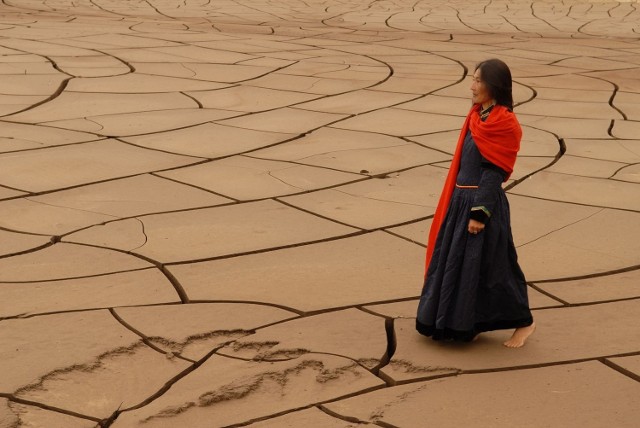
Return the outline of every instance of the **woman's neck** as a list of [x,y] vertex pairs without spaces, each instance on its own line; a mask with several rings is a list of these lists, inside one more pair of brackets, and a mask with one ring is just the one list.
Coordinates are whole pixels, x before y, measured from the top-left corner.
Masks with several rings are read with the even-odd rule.
[[486,110],[492,106],[496,105],[495,100],[491,100],[487,102],[482,104],[481,106],[482,110]]

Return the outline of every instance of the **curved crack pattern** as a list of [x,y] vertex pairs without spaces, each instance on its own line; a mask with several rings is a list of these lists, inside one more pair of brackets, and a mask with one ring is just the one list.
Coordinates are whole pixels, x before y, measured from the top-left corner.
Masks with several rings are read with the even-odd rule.
[[[270,423],[295,426],[333,422],[398,426],[393,414],[414,394],[424,394],[430,381],[529,368],[538,374],[554,364],[589,364],[587,372],[596,373],[593,363],[637,382],[637,348],[612,343],[596,329],[590,346],[555,346],[567,353],[542,362],[526,352],[518,362],[465,361],[466,350],[439,350],[454,362],[444,361],[411,334],[427,229],[468,103],[468,73],[479,59],[502,56],[513,69],[515,106],[525,134],[515,179],[506,186],[515,214],[514,231],[524,272],[531,278],[531,301],[541,325],[560,321],[576,327],[593,318],[617,332],[607,321],[637,314],[639,246],[632,232],[640,214],[637,192],[640,157],[636,46],[640,19],[636,2],[589,3],[574,1],[519,2],[498,0],[328,2],[148,0],[124,3],[112,0],[3,0],[0,5],[0,118],[0,303],[0,339],[17,352],[6,363],[33,353],[13,331],[28,331],[30,325],[110,312],[122,330],[141,339],[132,349],[115,346],[92,363],[61,366],[44,375],[25,374],[15,386],[0,382],[0,398],[53,415],[98,422],[100,427],[151,426],[167,418],[187,427],[192,414],[216,408],[225,427]],[[98,379],[114,359],[140,362],[145,350],[171,367],[187,365],[172,373],[155,370],[143,399],[100,401],[93,391],[62,404],[54,398],[68,394],[66,377]],[[241,340],[264,326],[288,327],[329,314],[347,317],[342,330],[326,340],[343,346],[339,352],[324,352],[304,343],[286,347],[278,342]],[[152,311],[181,308],[195,315],[200,304],[212,310],[211,325],[201,326],[203,314],[176,319],[166,333],[145,333]],[[345,414],[333,404],[359,397],[366,401],[413,382],[416,389],[355,415]],[[380,337],[387,347],[379,358],[351,354],[349,345],[369,336]],[[204,372],[220,383],[189,398],[181,390]],[[20,414],[18,425],[56,426],[34,410]],[[383,328],[358,329],[353,310],[385,321]],[[248,405],[270,395],[295,404],[262,410]],[[299,381],[308,377],[318,390],[312,398]],[[226,368],[247,375],[223,382]],[[90,401],[97,406],[96,416],[79,408]],[[625,323],[624,337],[635,337],[634,323]],[[554,341],[543,329],[538,347]],[[95,293],[93,304],[73,300]],[[492,339],[480,339],[475,346],[488,346]],[[256,322],[238,323],[245,314]],[[329,327],[318,322],[318,335]],[[55,336],[49,346],[59,352]],[[15,375],[0,371],[0,380]]]

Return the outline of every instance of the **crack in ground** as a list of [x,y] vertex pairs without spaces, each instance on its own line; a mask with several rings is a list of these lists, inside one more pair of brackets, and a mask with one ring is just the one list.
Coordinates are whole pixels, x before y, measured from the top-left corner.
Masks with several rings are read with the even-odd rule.
[[[59,205],[55,204],[32,199],[33,196],[40,196],[38,195],[28,195],[30,196],[23,197],[23,199],[41,205],[56,208],[69,209],[67,210],[74,211],[83,212],[85,213],[102,215],[108,217],[112,217],[114,220],[109,221],[97,224],[91,225],[89,227],[97,226],[106,224],[112,221],[119,221],[123,218],[114,215],[98,211],[87,210],[63,205]],[[65,236],[69,234],[70,233],[66,233]]]
[[633,265],[621,268],[592,274],[588,274],[577,276],[565,277],[548,279],[540,280],[536,280],[535,283],[540,284],[554,282],[563,282],[579,280],[596,278],[618,274],[628,272],[634,271],[640,269],[640,265]]
[[521,248],[532,243],[549,236],[557,232],[587,220],[594,216],[602,212],[607,208],[600,208],[599,210],[573,222],[563,225],[531,240],[523,243],[517,246],[517,248]]
[[127,251],[128,252],[133,252],[143,247],[147,244],[148,240],[148,237],[145,230],[145,226],[144,222],[137,218],[135,218],[140,224],[141,228],[141,232],[144,237],[144,242],[140,245]]
[[101,428],[109,428],[122,412],[129,411],[141,408],[147,405],[166,393],[174,384],[196,370],[212,356],[214,355],[217,350],[227,345],[223,344],[212,350],[205,356],[169,380],[157,391],[149,397],[140,403],[122,410],[120,409],[115,410],[111,416],[101,421]]
[[[395,402],[399,403],[405,401],[409,396],[426,388],[432,382],[443,378],[502,372],[507,371],[518,371],[539,368],[559,366],[567,366],[592,361],[597,361],[633,380],[640,383],[640,376],[610,361],[611,358],[616,358],[634,356],[640,355],[640,352],[629,353],[582,359],[569,360],[567,361],[500,368],[496,369],[472,370],[460,370],[456,369],[457,372],[438,375],[423,377],[397,382],[396,386],[416,384],[418,388],[404,393],[393,400],[374,410],[369,416],[369,422],[380,421],[383,417],[386,409],[391,408]],[[355,422],[360,419],[347,419],[349,416],[337,414],[325,408],[322,410],[341,419]]]
[[[226,348],[239,349],[249,348],[258,351],[266,347],[268,350],[280,342],[251,342],[238,344],[235,340],[231,340],[217,347],[206,356],[166,383],[164,387],[142,403],[123,410],[118,410],[108,419],[101,421],[101,427],[109,427],[122,412],[129,411],[143,407],[161,396],[174,384],[195,370],[207,360],[215,354],[227,358],[238,359],[246,361],[262,361],[266,362],[283,361],[270,359],[281,354],[290,357],[286,360],[295,359],[303,355],[315,354],[336,356],[350,360],[351,363],[329,370],[324,368],[324,363],[318,360],[309,359],[282,371],[269,371],[238,380],[212,391],[201,394],[197,401],[189,401],[180,405],[168,407],[156,414],[148,417],[144,421],[169,418],[176,416],[195,407],[209,407],[225,401],[241,399],[246,397],[256,391],[266,382],[275,383],[283,389],[289,381],[289,376],[299,374],[303,371],[309,369],[317,372],[316,381],[322,383],[332,382],[340,379],[348,372],[359,378],[360,374],[354,369],[358,366],[379,377],[379,370],[388,364],[395,350],[396,344],[392,318],[385,318],[385,329],[388,340],[387,350],[380,360],[378,366],[371,368],[346,356],[329,353],[320,353],[301,349],[291,354],[291,350],[282,350],[276,355],[263,355],[264,358],[253,358],[249,360],[218,353]],[[312,407],[366,393],[380,388],[376,387],[321,402],[307,405],[303,408]],[[228,426],[245,426],[256,421],[270,419],[277,416],[301,410],[297,408]],[[137,330],[129,328],[138,334]],[[113,312],[120,322],[119,317]],[[128,328],[128,324],[122,323]]]
[[[26,280],[28,281],[20,280],[0,280],[0,284],[25,284],[45,282],[54,282],[70,280],[92,278],[100,277],[119,274],[123,273],[136,272],[151,269],[154,267],[140,267],[142,268],[137,268],[121,270],[89,275],[83,275],[68,277],[48,279]],[[103,247],[95,247],[97,248],[115,251],[119,250]],[[81,244],[73,243],[72,245],[87,245],[85,244]]]
[[[5,398],[11,403],[34,407],[47,411],[50,411],[94,422],[99,423],[101,419],[91,416],[82,414],[69,410],[57,407],[34,401],[24,399],[17,397],[12,394],[8,394],[0,392],[0,398]],[[24,426],[20,423],[16,428]],[[19,419],[19,414],[15,414]],[[11,426],[9,428],[13,428],[15,427]]]

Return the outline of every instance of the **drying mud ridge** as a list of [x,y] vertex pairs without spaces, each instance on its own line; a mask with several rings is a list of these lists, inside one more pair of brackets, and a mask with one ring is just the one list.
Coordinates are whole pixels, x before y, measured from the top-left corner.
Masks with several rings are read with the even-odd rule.
[[[640,419],[640,9],[637,1],[375,0],[0,0],[0,428],[283,427],[355,428],[482,427],[635,427]],[[527,278],[537,330],[521,350],[501,346],[512,331],[488,332],[469,344],[436,343],[415,332],[415,312],[422,285],[428,231],[459,132],[470,105],[471,76],[477,63],[490,57],[504,60],[513,72],[515,111],[523,127],[523,140],[513,176],[505,183],[519,261]]]

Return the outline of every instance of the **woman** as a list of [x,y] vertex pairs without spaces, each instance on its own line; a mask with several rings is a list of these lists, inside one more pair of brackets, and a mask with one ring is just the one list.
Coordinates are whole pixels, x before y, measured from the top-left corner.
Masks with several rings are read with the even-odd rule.
[[424,286],[418,308],[416,327],[419,332],[436,340],[472,341],[479,333],[492,330],[515,328],[513,336],[503,344],[508,347],[521,347],[534,330],[535,326],[528,304],[526,280],[518,264],[511,231],[509,205],[501,185],[512,173],[522,134],[521,128],[513,111],[511,71],[503,61],[492,59],[481,63],[476,67],[471,88],[473,105],[463,126],[450,170],[432,223],[427,250],[427,269]]

